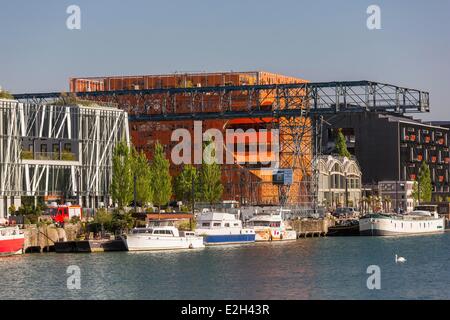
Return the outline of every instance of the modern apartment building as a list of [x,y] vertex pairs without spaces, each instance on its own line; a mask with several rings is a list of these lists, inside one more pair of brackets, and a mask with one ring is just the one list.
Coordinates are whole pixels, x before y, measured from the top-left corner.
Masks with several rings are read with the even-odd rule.
[[404,116],[396,116],[388,114],[367,113],[333,115],[327,118],[323,128],[323,142],[322,147],[324,152],[333,152],[336,133],[338,128],[342,128],[342,131],[346,138],[349,151],[356,157],[361,167],[364,184],[375,184],[381,181],[413,181],[417,179],[421,162],[426,162],[430,167],[433,189],[433,196],[435,200],[448,197],[450,193],[450,177],[449,128],[429,124]]
[[0,99],[0,218],[7,216],[8,208],[13,204],[17,208],[21,205],[21,196],[41,197],[49,201],[62,200],[73,200],[85,207],[95,207],[101,202],[110,205],[110,185],[112,177],[112,156],[115,145],[122,140],[129,141],[128,120],[127,113],[114,107],[95,104],[87,106],[80,105],[44,104],[27,104],[12,100]]
[[383,205],[385,211],[389,212],[392,210],[397,210],[405,212],[409,212],[413,211],[415,203],[413,196],[414,181],[380,181],[378,184],[378,194]]

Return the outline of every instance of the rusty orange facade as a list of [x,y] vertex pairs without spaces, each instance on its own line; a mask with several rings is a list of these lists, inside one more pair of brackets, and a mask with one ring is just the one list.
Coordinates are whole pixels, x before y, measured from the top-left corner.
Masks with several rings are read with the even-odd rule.
[[[304,130],[305,124],[309,125],[309,120],[304,118],[288,119],[266,118],[262,119],[241,118],[231,120],[219,119],[202,121],[202,130],[218,129],[227,140],[227,129],[244,130],[254,129],[257,133],[252,139],[245,133],[235,133],[236,144],[243,143],[243,149],[224,150],[233,154],[234,164],[222,164],[222,180],[224,187],[223,200],[236,200],[242,203],[261,204],[279,204],[279,186],[272,183],[272,172],[267,164],[261,162],[275,159],[276,155],[271,148],[272,136],[269,129],[279,129],[283,147],[278,156],[284,167],[293,166],[294,183],[289,189],[289,201],[293,203],[302,202],[307,191],[300,182],[307,173],[303,168],[311,161],[311,137],[309,131],[304,133],[300,148],[302,149],[300,158],[294,160],[291,150],[295,149],[295,141],[290,136],[289,130]],[[69,79],[71,92],[175,88],[208,87],[274,84],[305,83],[307,80],[267,72],[257,71],[255,72],[195,73],[179,74],[74,78]],[[173,149],[179,142],[172,140],[172,133],[177,129],[186,129],[194,138],[194,121],[184,120],[180,121],[144,122],[130,122],[130,133],[133,144],[139,150],[143,150],[151,160],[155,143],[159,141],[164,147],[169,160]],[[122,105],[126,105],[129,114],[140,113],[152,114],[160,112],[161,106],[152,106],[144,105],[134,96],[125,96],[126,101]],[[217,95],[202,97],[206,112],[220,111],[222,101]],[[177,102],[170,106],[164,106],[170,111],[181,113],[190,113],[188,97],[180,97]],[[246,110],[248,106],[248,97],[240,97],[238,92],[233,94],[232,105],[233,110]],[[258,101],[260,108],[273,108],[275,98],[270,94],[262,96],[256,96],[254,100]],[[254,145],[260,143],[262,138],[267,144],[266,152],[255,152]],[[183,166],[171,164],[171,173],[175,177]],[[295,129],[297,120],[303,123]],[[259,132],[266,129],[268,133]]]
[[182,73],[159,75],[121,76],[95,77],[75,78],[70,78],[70,92],[100,91],[121,90],[137,90],[146,89],[171,88],[207,87],[241,85],[272,84],[303,83],[307,80],[261,71],[251,71],[249,72],[229,72],[207,73]]

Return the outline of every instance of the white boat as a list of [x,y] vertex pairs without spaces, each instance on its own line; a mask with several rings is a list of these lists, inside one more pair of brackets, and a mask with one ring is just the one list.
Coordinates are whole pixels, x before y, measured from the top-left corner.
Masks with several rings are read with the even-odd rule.
[[420,234],[431,234],[444,232],[444,218],[440,218],[436,212],[433,212],[421,210],[415,210],[403,215],[393,214],[381,214],[379,213],[367,215],[359,219],[359,225],[360,235],[375,236],[411,235]]
[[248,222],[248,227],[253,228],[256,234],[255,238],[257,242],[262,241],[270,241],[293,240],[297,240],[297,235],[296,231],[289,227],[285,222],[283,218],[283,210],[279,209],[274,212],[270,212],[266,213],[258,214],[251,218]]
[[24,233],[16,226],[12,227],[0,227],[0,256],[9,255],[22,254],[24,251]]
[[204,248],[203,238],[196,236],[194,232],[190,231],[180,231],[173,225],[173,221],[165,220],[160,221],[154,221],[150,223],[144,228],[133,228],[130,234],[128,234],[124,240],[128,251],[151,251],[164,250],[187,249],[191,249]]
[[197,217],[197,224],[195,234],[199,236],[203,236],[204,242],[207,245],[218,245],[229,244],[248,243],[255,242],[255,231],[250,228],[243,228],[241,220],[237,219],[235,215],[227,213],[211,212],[206,212]]

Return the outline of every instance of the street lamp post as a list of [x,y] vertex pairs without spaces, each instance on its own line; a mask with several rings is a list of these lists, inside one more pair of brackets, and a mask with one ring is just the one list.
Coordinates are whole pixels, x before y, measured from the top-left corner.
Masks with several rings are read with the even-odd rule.
[[345,174],[345,196],[346,208],[350,207],[349,206],[348,201],[349,203],[348,188],[348,183],[347,174]]
[[420,195],[420,181],[419,179],[417,184],[418,188],[418,198],[417,202],[418,200],[418,205],[420,205],[420,198],[421,200]]
[[136,205],[137,197],[137,177],[135,173],[133,176],[133,189],[134,193],[133,191],[134,201],[133,199],[134,205],[134,209],[135,215],[137,212],[137,203]]
[[395,181],[395,190],[396,194],[395,199],[395,210],[397,214],[398,212],[398,181]]
[[192,217],[194,217],[195,213],[195,191],[194,178],[195,176],[192,170],[191,172],[191,204],[192,216],[189,220],[190,228],[192,231]]

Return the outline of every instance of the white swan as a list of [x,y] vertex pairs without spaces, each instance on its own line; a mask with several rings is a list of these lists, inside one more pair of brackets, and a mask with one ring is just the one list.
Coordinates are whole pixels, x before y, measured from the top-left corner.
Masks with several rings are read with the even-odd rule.
[[398,257],[397,253],[395,256],[395,262],[398,263],[405,263],[407,261],[406,258],[402,257]]

